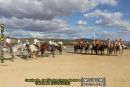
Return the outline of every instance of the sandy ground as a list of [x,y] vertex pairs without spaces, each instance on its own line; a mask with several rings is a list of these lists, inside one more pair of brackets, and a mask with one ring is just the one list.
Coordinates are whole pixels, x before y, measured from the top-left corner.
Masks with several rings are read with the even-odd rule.
[[[61,78],[63,79],[67,79],[71,78],[71,79],[75,78],[79,79],[82,77],[86,77],[90,78],[95,77],[93,78],[100,77],[105,77],[106,79],[106,87],[130,87],[130,50],[126,50],[123,56],[108,56],[92,55],[74,54],[68,51],[67,53],[65,52],[61,55],[56,55],[56,57],[55,58],[49,57],[35,58],[26,60],[19,58],[15,58],[15,61],[13,62],[9,60],[7,60],[3,63],[4,64],[0,63],[0,87],[81,87],[81,83],[79,82],[72,82],[71,85],[67,86],[56,85],[52,86],[40,85],[35,85],[34,83],[30,82],[24,82],[25,78],[31,79],[31,78],[35,79],[40,78],[38,79],[47,78],[53,78],[57,79]],[[91,86],[92,87],[99,87],[97,86]],[[90,86],[86,86],[86,87],[90,87]]]

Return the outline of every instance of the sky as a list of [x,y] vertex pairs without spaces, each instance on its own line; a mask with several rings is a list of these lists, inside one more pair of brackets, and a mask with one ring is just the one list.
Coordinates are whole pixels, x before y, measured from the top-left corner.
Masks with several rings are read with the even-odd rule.
[[49,38],[68,39],[87,38],[92,39],[94,31],[95,31],[95,37],[98,39],[105,39],[110,38],[114,40],[115,39],[121,38],[124,40],[130,41],[130,9],[129,11],[130,5],[129,6],[130,0],[0,0],[0,23],[4,23],[5,25],[5,33],[4,31],[5,36],[10,36],[20,38]]

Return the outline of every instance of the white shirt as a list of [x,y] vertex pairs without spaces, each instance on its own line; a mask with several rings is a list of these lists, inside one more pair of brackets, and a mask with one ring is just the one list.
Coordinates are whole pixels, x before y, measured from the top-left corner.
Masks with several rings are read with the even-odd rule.
[[117,44],[118,46],[121,45],[120,41],[118,41]]
[[34,44],[38,43],[37,42],[37,39],[34,39]]
[[55,46],[57,46],[57,43],[54,43]]
[[8,38],[5,40],[7,41],[5,42],[10,44],[11,43],[11,39],[9,38]]
[[26,44],[30,44],[28,40],[26,40]]
[[54,45],[54,42],[51,42],[51,45]]
[[19,43],[22,41],[18,40],[18,44]]
[[62,45],[64,43],[61,41],[59,41],[58,44]]
[[50,46],[52,43],[50,40],[49,42]]

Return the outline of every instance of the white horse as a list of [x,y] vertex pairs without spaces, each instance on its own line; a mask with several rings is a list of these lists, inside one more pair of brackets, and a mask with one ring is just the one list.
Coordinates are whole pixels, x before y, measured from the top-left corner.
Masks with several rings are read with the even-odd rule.
[[28,53],[29,52],[30,53],[30,57],[33,57],[34,52],[36,56],[38,55],[38,51],[39,51],[37,47],[34,45],[33,44],[29,45]]
[[16,53],[19,49],[21,53],[21,57],[23,57],[23,54],[25,50],[28,52],[27,56],[33,57],[33,53],[34,53],[38,52],[38,48],[37,50],[36,46],[32,45],[34,44],[29,45],[29,47],[26,46],[26,43],[22,44],[23,43],[15,45],[12,49],[13,49],[13,53]]
[[23,57],[23,53],[25,49],[26,50],[25,44],[19,43],[21,44],[16,44],[16,45],[12,47],[13,54],[14,54],[19,51],[20,51],[21,55],[21,57]]
[[14,57],[12,49],[12,47],[5,47],[2,45],[0,45],[0,49],[2,53],[2,57],[4,54],[8,54],[13,57],[11,57],[11,58],[13,62]]
[[122,55],[123,55],[124,45],[123,44],[119,44],[119,54]]

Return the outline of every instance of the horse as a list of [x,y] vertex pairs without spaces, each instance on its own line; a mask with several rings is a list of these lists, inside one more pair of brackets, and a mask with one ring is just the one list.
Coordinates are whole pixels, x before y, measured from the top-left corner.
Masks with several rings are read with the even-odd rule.
[[123,54],[124,46],[123,44],[118,44],[116,47],[116,53],[117,55],[119,50],[119,55],[122,55]]
[[98,44],[96,44],[96,46],[95,44],[93,48],[96,55],[99,53],[99,49],[100,45]]
[[89,47],[89,50],[91,50],[91,54],[93,54],[94,48],[94,44],[91,43]]
[[54,59],[55,55],[56,47],[54,45],[50,45],[47,43],[42,43],[40,47],[41,55],[42,57],[43,55],[46,51],[52,52],[51,53],[53,56]]
[[78,51],[79,49],[81,54],[82,53],[84,45],[83,47],[83,44],[75,44],[74,47],[74,52],[77,53],[78,53]]
[[[12,56],[11,59],[12,61],[14,61],[14,55],[13,55],[13,51],[12,48],[13,47],[12,44],[6,43],[7,44],[3,43],[0,46],[2,57],[5,53],[7,53]],[[3,57],[4,58],[4,57]],[[4,60],[4,59],[3,60]]]
[[[33,58],[33,54],[35,53],[37,53],[38,49],[35,47],[36,46],[32,44],[28,45],[25,43],[24,44],[20,43],[21,44],[16,44],[13,48],[13,53],[16,53],[19,49],[21,52],[21,57],[23,57],[23,52],[26,51],[27,51],[28,55],[27,53],[27,59],[29,57]],[[36,55],[37,55],[38,54],[36,54]]]
[[59,54],[62,54],[62,51],[63,49],[61,44],[59,44],[56,46],[55,47]]
[[115,42],[113,42],[109,45],[111,46],[107,46],[108,51],[108,55],[112,55],[114,52],[114,55],[117,55],[118,53],[119,50],[119,54],[121,54],[122,56],[123,52],[123,48],[124,50],[123,44],[115,44]]
[[108,54],[111,55],[112,55],[115,48],[115,47],[114,43],[111,43],[108,49]]
[[19,51],[21,52],[21,57],[23,57],[23,52],[25,49],[25,44],[19,43],[21,44],[15,44],[17,45],[13,46],[12,51],[13,49],[13,54],[14,54]]
[[105,50],[107,47],[108,46],[103,43],[99,45],[98,50],[99,51],[101,55],[103,55]]
[[38,54],[38,48],[33,44],[29,44],[31,45],[26,44],[25,47],[28,53],[28,58],[30,56],[32,59],[34,55],[34,52],[36,57]]
[[85,53],[88,53],[89,51],[89,45],[90,47],[89,43],[84,43],[84,47]]

